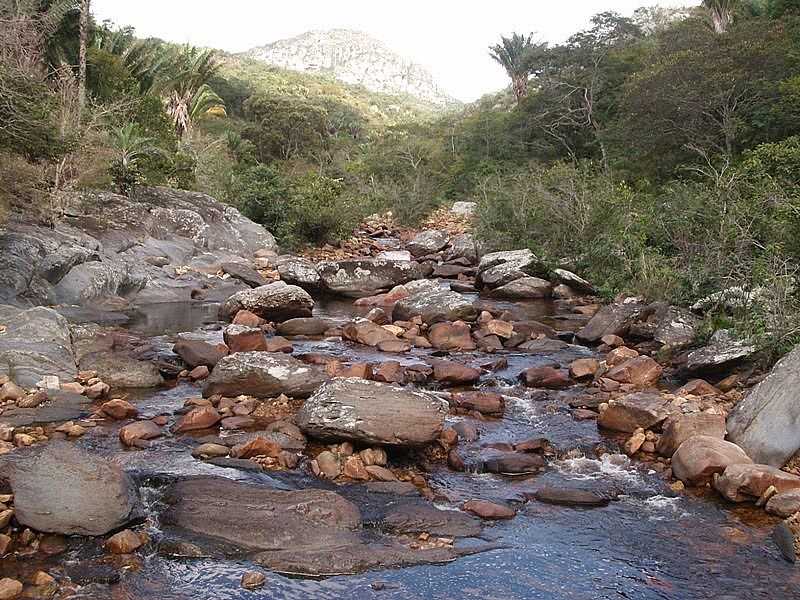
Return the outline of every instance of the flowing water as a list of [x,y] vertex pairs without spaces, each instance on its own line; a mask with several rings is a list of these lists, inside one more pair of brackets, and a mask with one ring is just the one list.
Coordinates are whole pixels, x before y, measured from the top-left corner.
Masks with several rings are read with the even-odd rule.
[[[770,536],[776,521],[755,508],[725,506],[713,496],[675,495],[658,475],[620,455],[607,454],[598,460],[592,450],[600,444],[614,450],[615,442],[600,435],[594,421],[574,421],[565,403],[556,396],[542,398],[516,385],[514,376],[532,365],[571,360],[574,356],[538,356],[522,353],[500,353],[508,359],[509,367],[486,377],[480,387],[502,392],[507,398],[506,416],[498,420],[473,421],[482,435],[476,443],[460,447],[466,456],[479,452],[481,445],[545,437],[555,446],[556,456],[541,475],[512,478],[489,474],[457,473],[440,464],[429,474],[429,485],[438,494],[437,507],[453,511],[464,500],[475,498],[520,501],[527,490],[544,483],[616,491],[620,498],[605,508],[577,509],[531,502],[519,504],[515,519],[487,526],[484,535],[500,548],[466,557],[445,565],[424,566],[315,580],[269,574],[264,589],[245,591],[238,585],[243,573],[258,567],[243,561],[212,559],[169,559],[153,553],[126,567],[120,581],[114,585],[88,584],[63,593],[64,598],[133,600],[178,599],[204,600],[368,598],[587,599],[800,598],[800,573],[782,559]],[[320,484],[306,475],[291,473],[271,474],[222,468],[192,458],[189,451],[196,442],[189,437],[164,437],[145,450],[123,450],[116,439],[118,424],[106,423],[90,431],[78,443],[125,466],[140,476],[151,513],[146,526],[158,537],[159,482],[168,476],[215,475],[289,489]],[[128,327],[151,337],[160,350],[168,352],[178,333],[215,342],[222,339],[215,306],[164,306],[133,315]],[[384,361],[418,362],[427,352],[418,350],[401,356],[383,354],[370,348],[337,341],[303,341],[295,343],[295,353],[322,352],[344,361]],[[16,568],[44,568],[52,573],[86,571],[88,563],[104,555],[97,541],[75,539],[65,554],[34,563],[4,564],[0,570],[14,575]],[[130,396],[145,417],[175,413],[187,399],[198,396],[198,387],[183,382],[174,387]],[[545,303],[515,304],[505,307],[554,324],[561,330],[570,329],[570,320],[555,316],[553,305]],[[328,301],[318,304],[316,315],[343,321],[360,312],[350,302]],[[464,362],[479,364],[497,356],[477,353],[457,357]],[[451,416],[450,425],[465,417]]]

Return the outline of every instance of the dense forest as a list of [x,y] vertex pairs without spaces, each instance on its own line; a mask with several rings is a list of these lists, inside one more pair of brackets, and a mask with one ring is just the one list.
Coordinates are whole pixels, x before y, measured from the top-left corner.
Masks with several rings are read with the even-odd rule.
[[[608,12],[596,15],[589,26],[558,45],[543,43],[533,34],[511,34],[487,50],[509,76],[510,88],[444,115],[412,99],[378,95],[319,76],[287,72],[213,50],[138,38],[134,30],[89,19],[88,0],[3,0],[0,5],[0,193],[4,218],[21,211],[48,220],[59,219],[59,191],[98,187],[126,194],[139,185],[166,185],[205,192],[235,206],[274,233],[285,247],[343,239],[367,214],[390,210],[401,222],[414,223],[448,200],[476,200],[479,204],[478,230],[486,248],[528,247],[544,260],[586,273],[609,297],[624,291],[688,306],[710,296],[708,332],[725,325],[755,337],[779,352],[798,340],[796,282],[800,245],[800,3],[795,0],[711,1],[687,10],[641,9],[630,17]],[[522,32],[536,24],[519,23]]]

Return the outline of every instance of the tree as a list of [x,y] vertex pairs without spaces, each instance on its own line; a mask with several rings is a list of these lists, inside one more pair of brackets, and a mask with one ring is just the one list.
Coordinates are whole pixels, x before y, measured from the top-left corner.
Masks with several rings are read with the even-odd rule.
[[110,169],[115,184],[120,194],[128,194],[141,180],[140,161],[148,157],[162,153],[161,149],[156,146],[152,138],[144,136],[137,124],[132,123],[112,130],[110,134],[110,140],[115,156],[112,162]]
[[536,59],[546,47],[546,43],[536,44],[533,40],[533,34],[525,35],[514,33],[509,37],[501,36],[501,43],[490,47],[490,56],[505,69],[512,82],[513,91],[518,102],[527,96],[528,90],[528,80],[533,70]]
[[79,105],[78,114],[78,118],[80,121],[86,102],[87,43],[89,24],[90,0],[81,0],[79,55],[78,98]]
[[738,0],[703,0],[703,6],[708,12],[711,19],[713,30],[718,34],[722,34],[726,33],[733,19],[733,15],[734,11],[739,4]]

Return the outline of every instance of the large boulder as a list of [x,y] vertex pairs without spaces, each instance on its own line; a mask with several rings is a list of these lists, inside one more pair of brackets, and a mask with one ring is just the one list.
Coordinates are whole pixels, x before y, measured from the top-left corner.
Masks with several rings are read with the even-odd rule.
[[540,261],[530,250],[518,250],[516,251],[496,252],[484,255],[481,259],[478,268],[477,282],[480,286],[492,289],[500,287],[527,276],[534,276],[542,274],[544,270]]
[[458,293],[440,289],[430,292],[426,291],[414,294],[397,302],[393,310],[393,321],[409,321],[415,317],[420,316],[426,324],[431,324],[448,321],[475,321],[480,312],[473,302]]
[[314,263],[306,259],[294,256],[281,256],[277,262],[277,269],[280,276],[281,280],[291,285],[295,285],[307,290],[316,291],[321,287],[321,278]]
[[728,330],[718,330],[712,336],[707,345],[693,351],[688,355],[686,367],[691,371],[719,370],[753,356],[756,352],[755,346],[745,340],[736,339]]
[[439,230],[426,230],[419,233],[409,242],[406,245],[407,250],[410,251],[413,256],[418,257],[433,254],[441,250],[447,246],[449,240],[447,232]]
[[743,448],[756,462],[777,467],[782,467],[800,447],[800,403],[797,399],[797,391],[800,386],[800,347],[797,347],[774,366],[769,375],[750,391],[746,397],[735,406],[728,419],[729,438]]
[[325,287],[331,293],[348,297],[358,298],[372,296],[388,290],[398,285],[422,278],[423,274],[420,265],[415,262],[396,260],[372,259],[353,259],[341,261],[320,263],[317,268],[318,272]]
[[743,450],[734,444],[714,437],[700,435],[689,438],[680,445],[672,458],[672,468],[674,476],[688,485],[701,485],[709,482],[715,474],[724,472],[730,465],[747,464],[752,464],[752,460],[747,456]]
[[637,321],[647,309],[647,305],[639,298],[630,297],[621,301],[605,306],[598,311],[583,328],[578,331],[576,335],[580,340],[591,343],[600,341],[603,336],[610,335],[625,337],[631,325]]
[[653,338],[656,341],[671,349],[677,349],[682,348],[692,343],[695,339],[700,321],[695,315],[688,311],[679,307],[669,306],[659,317],[654,333]]
[[323,385],[305,404],[296,418],[297,425],[306,433],[319,438],[333,440],[344,440],[398,446],[415,446],[434,442],[441,434],[448,409],[447,403],[432,395],[395,386],[353,378],[333,380]]
[[536,299],[547,298],[552,295],[552,285],[547,281],[537,277],[525,276],[516,279],[506,284],[496,288],[492,292],[492,296],[500,298],[513,299]]
[[657,392],[641,392],[627,395],[610,401],[607,407],[600,415],[598,423],[603,428],[630,433],[640,428],[646,429],[654,426],[663,421],[668,415],[669,401]]
[[671,457],[682,443],[692,437],[699,435],[716,438],[721,440],[725,439],[726,427],[724,415],[706,413],[692,413],[669,416],[662,426],[662,433],[657,446],[657,450],[661,455]]
[[284,394],[291,397],[308,397],[325,381],[325,375],[319,368],[307,365],[283,353],[251,352],[240,352],[222,358],[214,368],[204,386],[203,395],[207,397],[217,394],[228,397],[235,397],[243,394],[263,398],[275,397]]
[[82,371],[95,371],[100,379],[112,387],[127,388],[147,388],[156,387],[163,384],[163,379],[156,364],[152,362],[138,360],[126,354],[118,352],[95,352],[81,358],[79,364]]
[[564,269],[557,268],[552,271],[552,279],[562,284],[567,286],[573,290],[582,294],[593,295],[597,294],[597,290],[591,283],[574,273]]
[[8,476],[14,495],[15,517],[21,524],[37,531],[69,535],[82,535],[99,536],[119,528],[142,515],[138,489],[131,477],[118,466],[94,454],[90,454],[68,443],[50,441],[47,445],[12,454],[3,469],[4,476]]
[[230,320],[241,310],[247,310],[269,321],[282,321],[294,318],[311,317],[314,305],[314,301],[308,293],[298,286],[288,285],[284,282],[279,281],[264,286],[239,292],[229,298],[220,306],[219,313],[221,318]]
[[182,339],[176,342],[173,347],[173,352],[182,358],[185,364],[191,368],[203,365],[212,369],[220,359],[228,353],[218,346],[200,340]]
[[66,319],[53,310],[41,307],[25,310],[0,305],[0,324],[6,325],[6,331],[0,338],[0,375],[7,375],[19,385],[28,388],[32,387],[46,375],[54,375],[66,381],[72,381],[77,373],[76,360],[69,326]]
[[449,261],[460,259],[466,259],[469,263],[474,264],[478,262],[479,250],[479,244],[473,235],[467,233],[458,235],[452,237],[448,246],[445,251],[444,258]]
[[726,468],[722,474],[714,479],[714,488],[727,499],[734,502],[741,502],[750,501],[760,498],[770,487],[774,487],[779,494],[797,490],[800,490],[800,477],[786,472],[768,465],[752,464],[752,461],[743,461],[734,463]]

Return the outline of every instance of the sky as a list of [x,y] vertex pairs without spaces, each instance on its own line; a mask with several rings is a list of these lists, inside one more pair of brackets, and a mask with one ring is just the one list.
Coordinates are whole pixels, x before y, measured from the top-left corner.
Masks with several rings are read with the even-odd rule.
[[98,20],[110,20],[117,24],[134,26],[139,35],[239,52],[316,29],[348,28],[363,31],[383,41],[389,48],[427,68],[446,92],[463,101],[470,101],[508,85],[501,67],[488,56],[487,47],[512,32],[534,32],[540,41],[559,42],[586,26],[593,14],[610,10],[629,16],[638,7],[644,5],[679,6],[697,4],[696,0],[449,0],[279,0],[107,0],[92,0],[92,10]]

